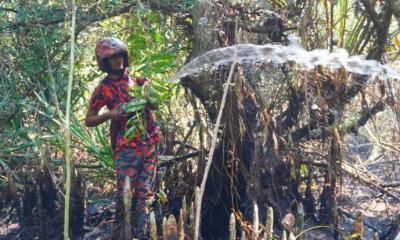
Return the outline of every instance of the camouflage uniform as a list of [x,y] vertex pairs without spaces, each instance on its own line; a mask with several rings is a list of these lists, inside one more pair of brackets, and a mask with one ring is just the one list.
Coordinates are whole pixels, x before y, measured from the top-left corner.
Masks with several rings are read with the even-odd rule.
[[[137,231],[136,237],[143,238],[144,231],[147,219],[147,214],[145,210],[145,202],[152,199],[154,196],[156,169],[157,157],[156,148],[159,138],[152,111],[150,105],[144,108],[147,130],[146,138],[142,139],[138,134],[131,140],[124,137],[128,117],[123,117],[118,121],[112,120],[110,126],[110,136],[113,155],[116,164],[117,182],[117,194],[116,215],[120,215],[122,211],[122,198],[123,188],[126,176],[130,177],[132,193],[136,201],[133,217]],[[129,86],[134,85],[143,85],[147,79],[138,77],[131,78],[126,70],[118,80],[112,80],[106,77],[96,88],[91,97],[89,106],[90,110],[99,112],[101,108],[105,106],[110,110],[121,107],[125,103],[133,99],[129,92]],[[128,66],[127,49],[125,44],[117,39],[113,38],[107,38],[100,41],[96,46],[96,58],[100,69],[107,72],[107,63],[106,59],[116,53],[124,53],[124,67]]]

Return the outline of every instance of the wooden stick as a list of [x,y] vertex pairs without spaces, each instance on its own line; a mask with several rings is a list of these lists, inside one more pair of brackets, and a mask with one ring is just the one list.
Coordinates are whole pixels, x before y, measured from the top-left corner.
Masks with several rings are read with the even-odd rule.
[[282,237],[281,239],[283,240],[287,240],[287,235],[286,230],[283,230]]
[[234,52],[233,60],[227,81],[224,85],[224,90],[220,108],[218,114],[213,133],[211,144],[205,169],[201,184],[200,191],[197,204],[195,219],[194,240],[198,240],[199,236],[200,219],[201,213],[201,209],[202,199],[205,188],[206,182],[208,177],[208,173],[210,169],[215,149],[218,136],[219,128],[222,117],[223,110],[225,105],[227,95],[230,85],[231,81],[233,77],[234,70],[237,64],[237,46]]
[[[164,167],[168,167],[173,164],[178,162],[181,161],[197,156],[201,154],[201,151],[196,151],[194,152],[178,156],[174,156],[160,155],[158,157],[160,161],[159,160],[158,168]],[[101,165],[92,165],[78,164],[74,167],[77,168],[94,169],[103,168],[103,166]]]
[[168,218],[167,223],[167,236],[166,240],[174,240],[178,239],[177,225],[175,217],[171,214]]
[[157,227],[155,217],[154,211],[151,211],[149,218],[150,226],[150,239],[153,240],[157,240],[158,238]]
[[258,240],[259,236],[259,220],[258,207],[256,203],[253,203],[253,232],[252,236],[253,240]]
[[400,181],[396,181],[394,182],[389,182],[381,184],[382,187],[399,187],[400,185]]
[[167,224],[167,218],[165,217],[163,217],[162,226],[162,234],[163,238],[161,239],[166,240],[167,238],[167,231],[168,233],[167,227],[168,229]]
[[182,209],[181,207],[183,214],[183,223],[186,224],[187,220],[187,205],[186,196],[184,196],[182,202]]
[[178,223],[178,228],[179,240],[184,240],[185,233],[184,232],[184,224],[185,220],[184,219],[184,215],[183,210],[184,206],[182,206],[180,210],[179,218]]
[[69,240],[69,212],[70,204],[71,182],[71,161],[72,157],[71,140],[70,118],[71,108],[71,99],[73,83],[74,65],[75,65],[74,61],[75,37],[76,19],[76,15],[75,0],[70,0],[71,8],[71,25],[70,29],[71,33],[70,44],[70,64],[68,84],[67,91],[66,110],[65,123],[65,143],[66,153],[65,151],[66,166],[65,170],[66,174],[66,178],[65,182],[66,190],[64,206],[64,227],[63,232],[64,240]]
[[296,238],[293,232],[290,232],[289,235],[288,239],[289,237],[289,240],[296,240]]
[[189,210],[189,225],[191,233],[195,232],[194,231],[195,212],[194,203],[192,200]]
[[200,155],[201,151],[197,151],[183,155],[177,156],[172,158],[168,158],[168,156],[159,156],[157,157],[161,160],[158,166],[159,168],[164,167],[168,167],[173,164],[179,161],[181,161],[190,158]]
[[236,240],[236,222],[235,218],[234,213],[231,213],[230,217],[230,221],[229,226],[230,238],[228,239],[232,240]]
[[241,240],[246,240],[246,234],[244,230],[242,230],[241,236]]
[[123,194],[124,214],[124,227],[123,225],[124,231],[124,239],[129,240],[127,239],[132,239],[132,235],[131,216],[130,212],[131,208],[131,203],[132,195],[130,185],[130,180],[129,176],[125,176],[125,181],[123,189]]
[[[300,202],[298,205],[296,213],[296,217],[295,221],[296,223],[297,233],[299,233],[303,231],[304,225],[304,211],[303,204]],[[303,239],[303,235],[302,235],[297,239],[301,240]]]
[[273,220],[274,222],[273,215],[273,211],[272,207],[268,207],[267,213],[266,228],[264,236],[266,240],[273,240]]
[[358,211],[356,215],[356,218],[354,224],[354,234],[358,235],[360,240],[362,240],[364,235],[364,231],[363,216],[361,212],[362,211]]

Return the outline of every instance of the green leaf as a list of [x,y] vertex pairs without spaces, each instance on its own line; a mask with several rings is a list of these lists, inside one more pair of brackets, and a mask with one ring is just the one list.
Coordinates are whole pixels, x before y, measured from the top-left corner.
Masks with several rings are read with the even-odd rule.
[[133,106],[128,108],[124,108],[124,112],[129,113],[137,112],[144,109],[145,105],[143,104],[144,105]]
[[142,99],[136,98],[131,101],[127,103],[123,106],[123,111],[129,113],[133,112],[138,111],[144,108],[144,106],[147,102],[147,100],[146,99]]
[[124,136],[124,137],[129,139],[133,139],[134,135],[134,134],[136,131],[136,126],[133,126],[131,127],[125,131]]
[[161,34],[154,30],[150,30],[150,32],[152,39],[154,43],[158,43],[162,42],[162,38]]

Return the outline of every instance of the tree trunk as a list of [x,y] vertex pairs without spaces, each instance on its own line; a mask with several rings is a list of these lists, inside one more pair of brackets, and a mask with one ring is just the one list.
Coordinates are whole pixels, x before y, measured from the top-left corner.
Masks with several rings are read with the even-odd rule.
[[[206,186],[203,203],[202,227],[201,232],[204,239],[225,239],[229,237],[228,226],[231,209],[239,209],[250,219],[252,213],[248,211],[253,202],[265,203],[264,196],[264,191],[269,192],[267,201],[270,205],[279,206],[275,202],[273,185],[281,184],[275,180],[275,170],[265,166],[271,162],[275,162],[272,166],[278,167],[285,177],[287,170],[284,164],[276,164],[278,158],[271,150],[267,150],[270,159],[266,159],[263,154],[265,149],[260,136],[260,129],[270,128],[268,121],[262,127],[257,113],[262,111],[254,96],[253,91],[246,81],[241,65],[235,69],[233,80],[234,84],[229,91],[224,111],[222,125],[223,132],[220,145],[216,150]],[[235,44],[237,37],[235,31],[235,16],[229,15],[234,9],[231,3],[215,3],[205,0],[201,0],[194,3],[193,12],[194,41],[191,58],[196,57],[210,50]],[[212,120],[215,122],[222,95],[222,87],[228,76],[229,66],[221,66],[218,70],[212,73],[204,73],[200,76],[182,79],[182,84],[190,89],[200,99]],[[269,204],[264,204],[259,212],[265,212]],[[273,140],[268,138],[267,148],[273,144]],[[265,176],[264,186],[261,185]],[[208,104],[214,101],[218,104]]]

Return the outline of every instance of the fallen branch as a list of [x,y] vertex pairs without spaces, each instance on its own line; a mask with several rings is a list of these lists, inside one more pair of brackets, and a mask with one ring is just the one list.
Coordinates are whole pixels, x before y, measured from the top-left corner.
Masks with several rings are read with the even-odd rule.
[[200,151],[197,148],[192,145],[189,144],[185,142],[179,141],[175,141],[177,140],[173,141],[172,142],[173,147],[175,145],[179,145],[177,144],[181,145],[182,149],[183,147],[196,151]]
[[[385,187],[383,181],[374,175],[370,173],[367,173],[350,165],[349,163],[343,162],[342,166],[342,170],[344,171],[352,177],[362,182],[363,182],[369,186],[373,186],[383,194],[386,194],[394,198],[399,201],[400,201],[400,197],[397,196],[391,192],[384,188]],[[328,164],[326,162],[318,161],[302,161],[303,164],[310,164],[314,166],[325,168],[328,168]]]
[[[173,164],[178,162],[184,160],[197,156],[201,154],[201,150],[200,152],[199,150],[194,152],[182,155],[176,156],[172,156],[160,155],[158,156],[159,162],[158,168],[167,167],[168,167]],[[101,165],[91,165],[81,164],[78,164],[74,165],[74,168],[89,169],[96,169],[103,168],[103,166]]]
[[[173,164],[186,159],[194,157],[200,155],[201,151],[196,151],[191,153],[179,156],[174,157],[172,158],[168,158],[168,156],[160,156],[158,157],[161,161],[158,166],[159,167],[167,167]],[[165,160],[162,160],[163,159]]]
[[397,182],[384,183],[380,185],[383,187],[399,187],[400,185],[400,181],[396,181]]
[[394,198],[399,201],[400,201],[400,197],[397,196],[391,192],[386,189],[382,187],[383,182],[379,178],[374,175],[370,173],[367,173],[352,166],[349,163],[343,162],[342,167],[343,170],[350,175],[355,178],[365,183],[370,186],[372,186],[379,190],[381,193],[386,194]]

